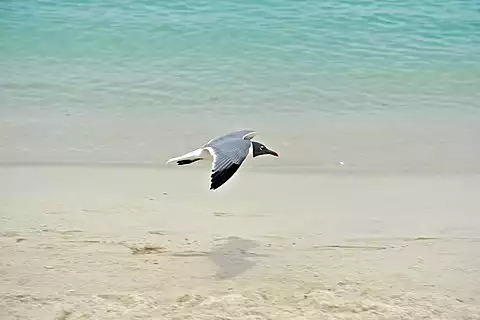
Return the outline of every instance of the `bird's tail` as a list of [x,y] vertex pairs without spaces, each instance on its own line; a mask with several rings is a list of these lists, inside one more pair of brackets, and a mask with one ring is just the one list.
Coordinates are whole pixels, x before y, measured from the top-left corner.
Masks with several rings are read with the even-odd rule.
[[202,154],[203,149],[199,149],[195,150],[180,156],[172,158],[166,161],[166,165],[173,162],[177,162],[178,165],[183,165],[192,163],[196,161],[201,160],[203,159]]

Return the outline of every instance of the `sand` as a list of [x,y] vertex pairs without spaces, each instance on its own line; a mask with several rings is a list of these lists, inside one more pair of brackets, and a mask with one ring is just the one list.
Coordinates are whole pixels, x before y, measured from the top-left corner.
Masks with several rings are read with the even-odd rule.
[[364,174],[274,170],[256,170],[247,164],[233,180],[215,193],[208,190],[208,170],[202,165],[185,168],[109,166],[0,166],[0,319],[361,319],[480,319],[480,174]]

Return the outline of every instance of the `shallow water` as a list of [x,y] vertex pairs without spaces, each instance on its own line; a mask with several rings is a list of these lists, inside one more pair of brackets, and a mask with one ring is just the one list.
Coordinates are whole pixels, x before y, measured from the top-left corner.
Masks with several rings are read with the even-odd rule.
[[0,71],[1,111],[37,108],[78,112],[82,110],[109,110],[117,112],[134,109],[150,113],[224,113],[240,115],[247,111],[273,116],[277,114],[308,114],[315,111],[324,116],[339,114],[416,113],[420,110],[429,115],[448,110],[464,114],[479,113],[480,61],[480,8],[477,1],[376,1],[224,1],[217,3],[184,0],[171,3],[152,1],[131,1],[123,2],[105,0],[101,1],[25,1],[17,2],[5,1],[0,4]]

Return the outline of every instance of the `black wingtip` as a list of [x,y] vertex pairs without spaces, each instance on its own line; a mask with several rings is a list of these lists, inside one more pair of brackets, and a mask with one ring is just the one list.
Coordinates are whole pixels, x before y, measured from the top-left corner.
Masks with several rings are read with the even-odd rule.
[[213,191],[214,191],[221,185],[215,185],[213,181],[211,181],[210,187],[209,189]]
[[227,182],[239,168],[241,164],[232,164],[232,165],[222,171],[216,172],[214,172],[211,176],[211,181],[210,190],[215,190]]

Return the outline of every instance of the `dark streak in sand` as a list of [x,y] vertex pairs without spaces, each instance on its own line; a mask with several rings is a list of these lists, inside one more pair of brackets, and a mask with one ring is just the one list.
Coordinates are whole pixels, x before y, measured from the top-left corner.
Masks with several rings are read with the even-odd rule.
[[155,230],[151,231],[148,231],[149,234],[158,235],[167,235],[167,232]]
[[312,247],[315,248],[336,249],[352,249],[371,250],[383,250],[387,249],[387,247],[381,246],[361,246],[341,245],[318,245],[320,246],[316,246]]
[[162,253],[166,252],[166,249],[164,247],[158,246],[150,246],[146,245],[148,246],[138,247],[134,247],[132,246],[128,247],[134,255],[143,254],[149,254]]

